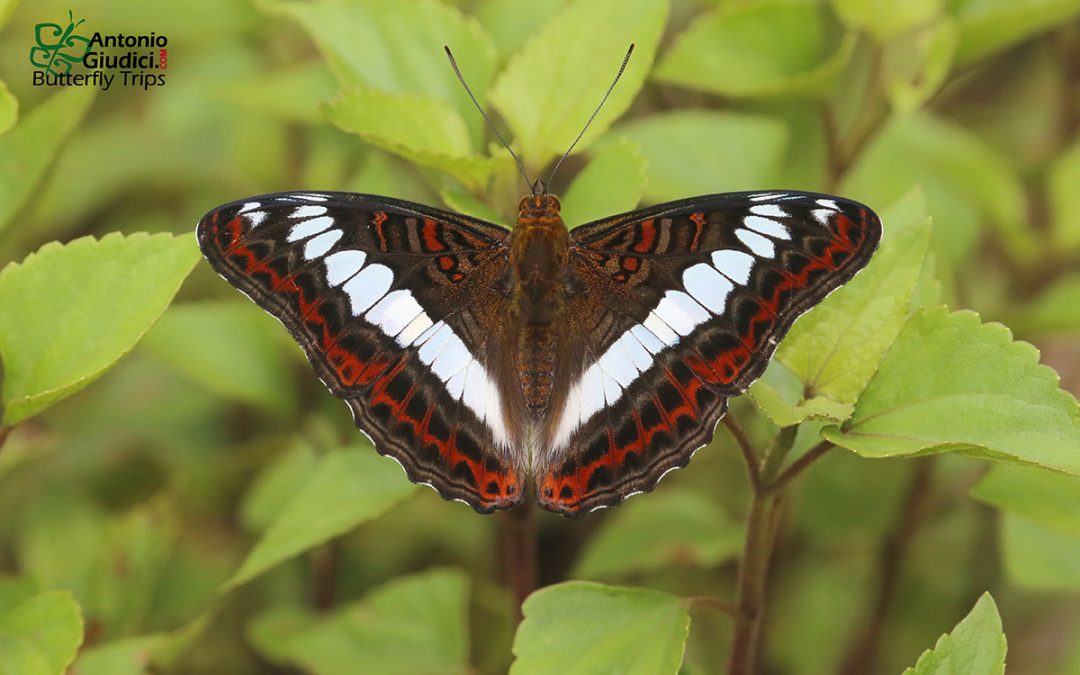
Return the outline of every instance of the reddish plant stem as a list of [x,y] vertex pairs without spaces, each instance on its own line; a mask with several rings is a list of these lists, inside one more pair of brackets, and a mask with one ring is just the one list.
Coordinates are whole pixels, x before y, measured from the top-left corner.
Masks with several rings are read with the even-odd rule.
[[800,474],[808,467],[819,459],[830,450],[835,447],[830,441],[823,440],[801,456],[779,475],[769,488],[773,492],[777,492],[783,489],[789,482]]
[[756,492],[760,488],[759,459],[747,435],[734,417],[730,414],[724,416],[723,421],[737,442],[742,453],[751,483]]
[[313,606],[320,611],[327,611],[335,605],[337,598],[337,581],[342,555],[341,542],[339,538],[333,538],[325,546],[318,548],[312,552],[312,568],[314,573],[313,590]]
[[866,617],[858,623],[859,629],[840,670],[841,675],[857,675],[875,671],[878,652],[888,613],[893,604],[900,578],[902,564],[919,525],[923,522],[931,501],[932,474],[935,458],[928,457],[915,460],[913,474],[896,523],[881,545],[878,556],[879,579],[874,599],[866,611]]
[[531,500],[526,499],[505,513],[501,525],[502,550],[505,563],[505,578],[513,597],[513,610],[515,625],[522,621],[522,606],[525,600],[537,587],[536,551],[536,526]]

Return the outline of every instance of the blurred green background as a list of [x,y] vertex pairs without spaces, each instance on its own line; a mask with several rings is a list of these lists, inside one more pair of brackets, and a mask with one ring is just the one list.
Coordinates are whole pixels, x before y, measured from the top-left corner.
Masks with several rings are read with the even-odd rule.
[[[1072,393],[1080,392],[1080,8],[1078,0],[542,0],[92,1],[0,1],[0,262],[21,261],[44,244],[112,233],[176,233],[183,255],[145,265],[174,287],[195,264],[180,292],[143,340],[98,381],[43,412],[27,409],[0,448],[0,611],[47,590],[69,589],[81,608],[83,640],[71,672],[83,675],[141,673],[501,673],[510,665],[513,628],[499,541],[500,521],[410,486],[397,468],[365,446],[344,406],[326,393],[284,331],[194,259],[193,224],[213,206],[253,194],[292,189],[350,190],[425,202],[509,223],[525,186],[454,78],[441,48],[450,45],[477,97],[497,116],[534,177],[567,147],[599,100],[630,40],[638,44],[624,80],[553,184],[570,226],[643,204],[706,193],[777,187],[831,192],[864,201],[880,212],[920,192],[935,227],[919,293],[1010,326],[1017,338],[1034,343]],[[994,592],[1009,639],[1009,673],[1080,674],[1080,479],[957,457],[868,460],[837,449],[809,470],[789,494],[771,576],[762,673],[837,673],[888,592],[876,662],[881,672],[900,672],[962,618],[985,589]],[[694,595],[730,596],[749,492],[736,446],[722,430],[714,443],[652,494],[578,522],[539,515],[541,580],[590,579]],[[29,59],[36,23],[65,23],[70,9],[84,33],[154,33],[168,37],[168,80],[161,87],[33,87]],[[721,673],[731,623],[723,613],[695,607],[682,673]],[[742,396],[731,412],[762,443],[776,429]],[[0,673],[19,650],[16,632],[0,615]],[[121,286],[148,286],[135,248]],[[9,338],[30,324],[26,314],[0,309]],[[70,386],[75,392],[129,350],[117,346],[114,356]],[[72,341],[97,341],[92,323],[68,327]],[[65,296],[22,297],[38,308],[64,307]],[[821,424],[801,427],[798,447],[808,447]],[[171,296],[171,286],[143,322],[149,326]],[[97,273],[91,254],[74,275]]]

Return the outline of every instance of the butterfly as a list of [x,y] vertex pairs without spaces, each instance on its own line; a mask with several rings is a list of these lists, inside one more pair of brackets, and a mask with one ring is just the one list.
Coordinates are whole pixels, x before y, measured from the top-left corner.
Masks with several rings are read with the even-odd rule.
[[702,196],[643,208],[568,229],[560,217],[560,201],[539,180],[521,203],[513,230],[468,216],[382,196],[335,192],[287,192],[253,197],[216,207],[199,222],[196,235],[206,259],[219,274],[285,325],[331,392],[349,405],[357,426],[370,437],[377,451],[400,462],[409,478],[485,513],[521,502],[531,481],[540,506],[573,517],[653,489],[665,474],[688,463],[696,450],[708,443],[729,402],[761,375],[780,340],[798,317],[855,275],[870,259],[881,237],[881,221],[867,205],[834,196],[796,191],[745,192]]

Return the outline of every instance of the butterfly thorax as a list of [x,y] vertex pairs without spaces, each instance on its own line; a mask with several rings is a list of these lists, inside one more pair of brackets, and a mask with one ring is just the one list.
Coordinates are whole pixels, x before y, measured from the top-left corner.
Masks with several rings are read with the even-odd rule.
[[526,406],[536,419],[550,408],[555,384],[563,313],[565,309],[569,251],[568,232],[560,216],[560,204],[556,197],[544,194],[525,197],[520,203],[517,223],[511,234],[510,249],[510,286],[513,326],[511,332],[514,342],[515,366]]

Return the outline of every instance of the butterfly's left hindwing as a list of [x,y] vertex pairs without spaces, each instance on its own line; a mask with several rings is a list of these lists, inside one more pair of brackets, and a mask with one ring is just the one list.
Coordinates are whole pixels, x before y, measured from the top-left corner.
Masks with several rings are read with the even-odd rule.
[[513,447],[515,435],[504,418],[500,396],[492,377],[486,349],[487,326],[508,312],[505,297],[491,290],[506,269],[508,232],[498,226],[416,204],[369,195],[316,192],[266,195],[224,205],[207,214],[198,225],[199,246],[215,270],[287,326],[330,391],[348,403],[359,427],[371,437],[377,450],[400,461],[411,480],[432,485],[445,497],[462,500],[482,512],[509,507],[521,499],[524,477]]
[[664,204],[585,225],[571,231],[571,274],[578,291],[568,302],[568,312],[586,343],[581,373],[571,388],[565,406],[551,418],[544,450],[533,459],[538,501],[545,507],[571,516],[618,503],[629,494],[651,490],[667,471],[687,465],[694,451],[706,443],[726,409],[726,399],[742,392],[762,373],[777,344],[797,317],[864,268],[882,236],[878,217],[863,204],[826,195],[796,192],[718,194]]

